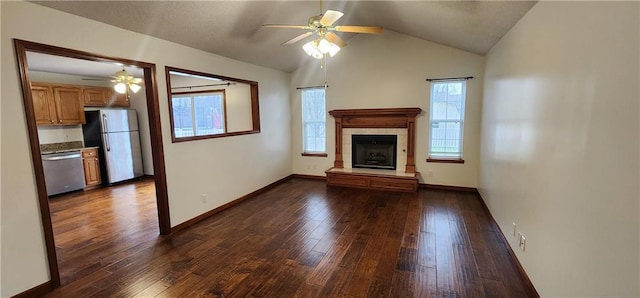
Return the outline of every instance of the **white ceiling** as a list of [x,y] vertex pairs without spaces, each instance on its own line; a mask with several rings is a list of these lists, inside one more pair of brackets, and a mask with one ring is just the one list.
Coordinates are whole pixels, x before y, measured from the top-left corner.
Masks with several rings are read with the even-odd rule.
[[[320,13],[319,1],[33,1],[35,3],[133,31],[153,36],[234,59],[285,71],[291,72],[310,59],[297,44],[293,46],[281,46],[280,44],[304,32],[294,29],[261,28],[262,24],[273,23],[306,25],[308,18]],[[358,25],[377,26],[411,36],[483,55],[534,5],[536,1],[323,1],[323,10],[331,9],[345,12],[344,16],[335,25]],[[338,33],[343,39],[348,40],[353,34]]]
[[98,78],[106,78],[110,79],[116,72],[125,69],[137,78],[143,78],[143,70],[135,67],[125,67],[118,63],[99,62],[66,57],[32,52],[27,52],[27,61],[29,70],[36,71],[73,75]]

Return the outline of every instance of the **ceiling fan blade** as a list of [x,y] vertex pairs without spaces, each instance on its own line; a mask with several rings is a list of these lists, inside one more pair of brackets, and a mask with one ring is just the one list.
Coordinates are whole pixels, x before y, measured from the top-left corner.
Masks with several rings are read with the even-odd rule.
[[336,34],[332,32],[330,32],[326,34],[325,37],[328,41],[336,45],[341,48],[345,46],[346,46],[346,42],[345,42]]
[[282,45],[291,45],[313,34],[313,32],[307,32],[302,34],[298,36],[297,36],[286,42],[282,43]]
[[384,32],[382,27],[362,26],[335,26],[335,31],[344,32],[361,33],[376,34]]
[[301,29],[312,29],[307,25],[296,25],[278,24],[265,24],[261,26],[263,27],[274,28],[282,28]]
[[331,10],[327,10],[320,20],[320,23],[324,26],[329,26],[331,25],[340,18],[344,15],[344,13],[337,11]]

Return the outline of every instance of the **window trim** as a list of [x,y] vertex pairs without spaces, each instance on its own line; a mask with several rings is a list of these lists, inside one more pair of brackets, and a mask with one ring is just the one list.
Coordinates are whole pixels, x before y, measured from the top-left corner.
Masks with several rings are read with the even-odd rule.
[[[175,134],[175,123],[172,123],[171,130],[175,140],[174,142],[179,142],[196,140],[203,139],[212,138],[224,136],[228,136],[233,133],[228,133],[227,116],[226,93],[226,89],[213,89],[209,90],[190,91],[180,92],[173,92],[170,94],[171,112],[173,117],[173,95],[188,95],[205,94],[222,93],[222,100],[224,124],[224,133],[203,135],[195,136],[197,135],[186,137],[177,137]],[[195,118],[191,120],[193,120],[195,124]]]
[[[165,74],[168,102],[171,137],[171,142],[174,143],[189,141],[228,137],[253,134],[257,134],[261,132],[259,100],[258,82],[219,75],[212,74],[191,70],[169,66],[165,66]],[[176,138],[174,132],[174,128],[172,103],[171,72],[180,72],[182,73],[219,79],[225,81],[230,81],[249,85],[250,91],[251,116],[252,126],[250,130],[229,132],[223,134],[219,134],[202,136],[195,136],[189,139],[183,138]]]
[[325,152],[326,153],[320,152],[303,152],[302,151],[301,156],[321,157],[326,157],[329,155]]
[[[301,110],[300,110],[302,129],[302,151],[301,156],[324,157],[328,156],[326,151],[327,149],[327,135],[326,137],[327,120],[326,109],[327,111],[326,100],[326,86],[316,87],[306,88],[301,90],[300,95]],[[312,121],[306,122],[304,118],[304,112],[303,93],[309,90],[324,90],[324,97],[325,115],[324,119],[325,133],[324,144],[325,142],[325,151],[307,151],[305,147],[306,134],[305,133],[305,123],[320,123],[320,121]]]
[[[466,112],[467,84],[466,79],[448,79],[444,80],[432,81],[430,86],[429,107],[429,119],[428,128],[429,132],[427,152],[428,154],[426,161],[436,163],[464,163],[463,153],[464,155],[464,132],[466,116]],[[432,136],[433,130],[433,105],[434,85],[439,84],[447,84],[459,81],[463,85],[462,92],[463,93],[462,100],[462,105],[461,118],[458,120],[435,120],[438,122],[447,122],[460,123],[459,156],[453,156],[433,155],[431,151],[431,145],[433,140]]]
[[437,163],[449,163],[464,164],[465,162],[465,160],[461,158],[453,158],[449,159],[437,157],[434,158],[430,156],[426,159],[426,162]]

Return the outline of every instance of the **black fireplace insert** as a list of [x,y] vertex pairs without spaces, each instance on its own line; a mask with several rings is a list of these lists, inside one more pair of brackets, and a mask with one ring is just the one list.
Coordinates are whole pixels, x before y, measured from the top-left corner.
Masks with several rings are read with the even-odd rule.
[[386,169],[395,170],[396,168],[397,142],[397,135],[352,135],[352,168],[359,168]]

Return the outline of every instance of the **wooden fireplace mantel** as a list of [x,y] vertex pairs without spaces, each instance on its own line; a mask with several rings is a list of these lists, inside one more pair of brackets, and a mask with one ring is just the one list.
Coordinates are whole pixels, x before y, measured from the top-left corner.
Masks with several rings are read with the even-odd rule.
[[415,117],[422,112],[420,108],[386,108],[384,109],[353,109],[333,110],[328,113],[335,118],[335,155],[334,168],[343,168],[342,139],[342,128],[408,128],[407,139],[407,161],[405,168],[405,173],[415,173]]

